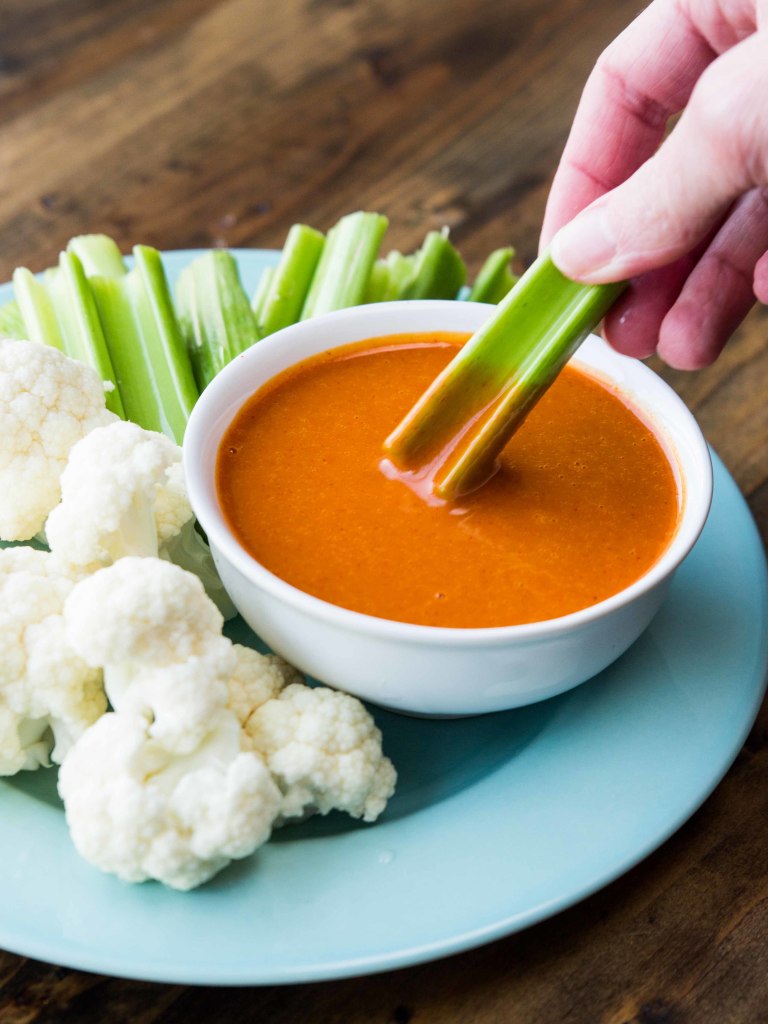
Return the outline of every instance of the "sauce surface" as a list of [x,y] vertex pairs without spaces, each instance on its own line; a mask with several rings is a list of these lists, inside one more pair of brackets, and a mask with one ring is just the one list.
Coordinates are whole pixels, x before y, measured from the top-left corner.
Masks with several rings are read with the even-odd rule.
[[466,335],[421,334],[374,339],[309,359],[276,377],[245,402],[223,437],[217,464],[217,489],[222,510],[239,543],[268,570],[302,590],[337,605],[379,617],[420,624],[469,628],[519,624],[562,616],[603,600],[636,580],[658,559],[675,531],[680,507],[673,469],[656,436],[614,392],[585,373],[567,366],[504,450],[499,471],[490,482],[453,505],[432,508],[398,479],[390,479],[381,471],[382,441],[451,358]]

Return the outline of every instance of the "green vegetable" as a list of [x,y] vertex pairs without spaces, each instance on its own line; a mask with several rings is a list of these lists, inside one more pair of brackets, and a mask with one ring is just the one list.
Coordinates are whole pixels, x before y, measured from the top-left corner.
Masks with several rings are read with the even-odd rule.
[[458,252],[449,241],[447,231],[439,232],[429,232],[421,248],[412,254],[405,255],[393,249],[385,258],[377,260],[372,270],[365,298],[366,302],[390,301],[404,299],[437,298],[454,299],[466,280],[466,268]]
[[180,272],[176,289],[176,301],[181,332],[189,354],[198,388],[202,390],[228,362],[259,339],[257,324],[246,294],[242,286],[236,261],[230,253],[223,250],[213,250],[197,258]]
[[291,228],[285,242],[280,261],[270,276],[268,286],[258,312],[258,321],[261,334],[265,336],[294,323],[299,319],[325,245],[324,235],[305,225],[297,224]]
[[546,251],[517,283],[486,323],[474,334],[413,407],[385,443],[385,452],[400,470],[430,477],[434,494],[449,501],[483,483],[493,474],[497,455],[588,334],[596,326],[624,288],[624,283],[595,286],[582,285],[562,276]]
[[[204,254],[181,271],[177,287],[178,320],[174,311],[160,257],[155,250],[141,246],[134,248],[135,266],[129,271],[115,241],[104,234],[81,235],[71,239],[57,266],[36,277],[22,267],[14,273],[15,301],[0,307],[0,334],[42,341],[95,368],[102,378],[116,385],[106,398],[109,409],[149,429],[158,430],[180,441],[198,393],[235,356],[259,339],[299,320],[365,302],[423,298],[455,298],[467,278],[464,263],[445,230],[428,232],[420,249],[406,255],[393,250],[384,258],[376,258],[388,224],[386,216],[359,210],[340,219],[325,236],[307,225],[296,224],[289,231],[278,266],[264,270],[250,306],[233,255],[219,250]],[[497,302],[514,280],[508,266],[513,249],[500,249],[488,258],[473,287],[470,298]]]
[[199,394],[190,360],[175,313],[159,253],[155,249],[137,245],[134,249],[135,266],[131,271],[118,277],[95,276],[90,281],[117,378],[118,386],[127,417],[146,429],[161,431],[181,444],[188,417]]
[[0,338],[9,338],[17,340],[28,340],[23,318],[18,304],[14,299],[0,306]]
[[114,277],[124,275],[127,271],[123,258],[117,245],[111,237],[101,234],[80,235],[71,239],[67,246],[67,251],[76,255],[81,262],[87,277],[100,276]]
[[24,323],[26,339],[43,343],[64,350],[64,342],[52,301],[44,284],[26,268],[17,268],[13,275],[14,294]]
[[106,394],[106,407],[125,419],[125,414],[117,384],[116,375],[104,335],[95,302],[82,264],[74,252],[67,251],[60,254],[59,269],[46,272],[44,276],[58,316],[64,340],[64,350],[67,355],[95,368],[102,380],[111,382],[114,388]]
[[276,271],[276,267],[265,267],[259,280],[256,291],[251,302],[251,307],[258,325],[261,318],[265,301],[270,289],[272,280]]
[[125,412],[117,385],[117,379],[91,289],[79,258],[70,251],[60,253],[59,266],[45,271],[40,280],[23,267],[14,272],[14,288],[28,338],[59,348],[67,355],[92,367],[104,381],[113,384],[106,396],[107,408],[124,418]]
[[469,297],[470,301],[484,302],[497,304],[507,295],[518,279],[510,270],[509,263],[516,253],[513,247],[507,247],[495,250],[486,259],[472,287]]
[[360,304],[364,301],[370,276],[380,245],[388,224],[386,217],[373,213],[359,211],[341,218],[330,231],[301,314],[302,320],[327,312]]
[[413,276],[401,285],[397,298],[404,299],[455,299],[466,279],[466,268],[458,252],[449,241],[447,231],[440,232],[435,231],[428,233],[422,246],[414,255]]
[[403,287],[413,277],[414,254],[405,255],[396,250],[391,250],[387,256],[376,260],[371,272],[365,297],[366,303],[389,301],[393,301],[399,298]]

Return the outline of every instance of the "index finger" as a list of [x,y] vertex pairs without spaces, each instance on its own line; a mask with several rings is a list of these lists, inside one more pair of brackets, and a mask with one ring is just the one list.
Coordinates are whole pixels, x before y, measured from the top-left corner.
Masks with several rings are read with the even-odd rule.
[[669,117],[683,109],[700,74],[718,55],[678,0],[656,0],[627,27],[602,54],[587,80],[548,200],[542,232],[541,246],[547,244],[556,231],[595,199],[621,183],[652,155],[662,140]]

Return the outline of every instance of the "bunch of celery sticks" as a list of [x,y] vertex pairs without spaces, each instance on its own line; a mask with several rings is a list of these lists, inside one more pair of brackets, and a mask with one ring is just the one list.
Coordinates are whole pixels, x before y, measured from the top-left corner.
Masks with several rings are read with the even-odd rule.
[[[361,303],[423,298],[456,299],[466,286],[466,267],[445,231],[428,233],[420,249],[407,255],[393,250],[385,258],[378,255],[389,222],[380,214],[361,211],[343,217],[325,235],[303,224],[291,227],[277,265],[265,269],[252,298],[244,292],[235,258],[225,250],[211,250],[191,261],[181,272],[172,296],[159,251],[139,244],[133,248],[133,265],[129,270],[115,242],[102,234],[72,238],[56,266],[36,276],[23,267],[13,274],[14,300],[0,307],[0,336],[39,341],[59,348],[69,356],[89,364],[111,385],[106,403],[113,412],[150,430],[161,431],[181,444],[188,417],[201,391],[231,359],[264,337],[300,320]],[[499,302],[516,281],[508,266],[515,251],[506,247],[491,253],[466,297],[474,301]]]

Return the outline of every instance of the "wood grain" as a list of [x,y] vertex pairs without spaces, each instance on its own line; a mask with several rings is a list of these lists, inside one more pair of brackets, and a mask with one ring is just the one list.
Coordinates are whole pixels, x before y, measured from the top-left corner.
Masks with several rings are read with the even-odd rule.
[[[138,240],[166,248],[219,245],[279,246],[291,223],[301,220],[325,229],[341,214],[357,207],[388,213],[393,246],[414,246],[428,228],[449,224],[473,271],[491,248],[513,241],[524,263],[533,257],[547,190],[586,73],[600,50],[641,8],[637,0],[280,0],[6,0],[0,7],[0,280],[19,264],[41,270],[75,232],[106,230],[126,249]],[[580,905],[524,933],[449,960],[375,977],[315,985],[253,989],[194,989],[101,978],[0,953],[0,1024],[267,1022],[273,1024],[709,1024],[768,1021],[768,713],[764,710],[737,762],[710,800],[664,847],[619,881]],[[764,539],[768,534],[768,344],[768,314],[754,311],[715,366],[691,376],[657,366],[690,405],[750,502]]]

